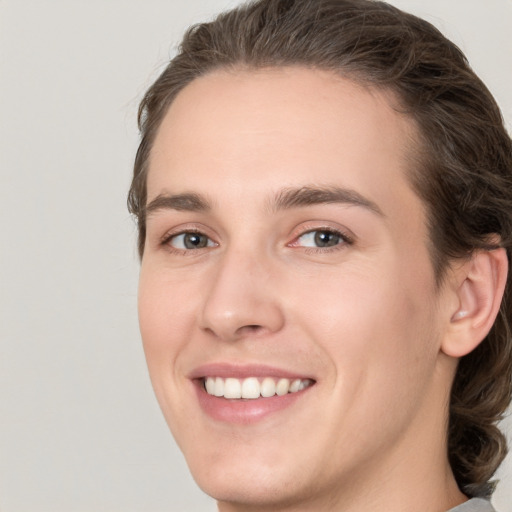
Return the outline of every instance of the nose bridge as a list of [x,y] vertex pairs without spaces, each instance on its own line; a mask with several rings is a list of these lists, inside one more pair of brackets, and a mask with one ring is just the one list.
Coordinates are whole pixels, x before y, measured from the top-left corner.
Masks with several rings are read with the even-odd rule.
[[219,256],[218,264],[210,271],[215,272],[206,293],[200,323],[203,329],[213,332],[217,337],[228,340],[238,338],[249,332],[276,332],[282,327],[284,320],[283,312],[280,307],[279,301],[271,282],[271,262],[267,258],[248,247],[238,248],[232,247]]

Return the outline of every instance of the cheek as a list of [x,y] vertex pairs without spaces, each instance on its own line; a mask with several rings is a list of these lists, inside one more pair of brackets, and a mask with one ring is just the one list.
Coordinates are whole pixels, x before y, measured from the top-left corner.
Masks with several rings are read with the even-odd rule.
[[304,300],[295,301],[296,317],[308,332],[309,336],[319,344],[335,365],[338,373],[363,376],[371,373],[377,385],[401,381],[405,379],[412,380],[419,367],[434,362],[436,353],[433,322],[432,289],[428,281],[417,283],[406,274],[405,267],[386,265],[383,260],[381,268],[367,266],[332,275],[316,287],[305,285],[303,289],[315,290]]
[[173,435],[177,434],[177,419],[188,417],[183,409],[184,405],[179,398],[182,394],[179,367],[176,362],[191,337],[190,333],[193,325],[192,305],[190,300],[183,300],[183,294],[164,278],[161,270],[146,269],[143,265],[140,276],[138,299],[138,309],[140,330],[149,374],[156,397]]
[[330,427],[326,436],[329,440],[329,457],[338,453],[347,460],[361,456],[361,451],[369,457],[378,449],[391,444],[411,421],[420,407],[435,367],[436,351],[431,335],[433,308],[424,300],[431,293],[425,283],[422,289],[411,284],[398,264],[386,268],[366,265],[326,276],[320,281],[302,281],[302,296],[297,288],[294,303],[290,302],[290,310],[294,310],[294,319],[321,352],[323,361],[329,361],[323,381],[328,391],[324,406]]
[[185,295],[183,291],[163,278],[163,273],[147,269],[142,266],[140,275],[138,299],[138,309],[140,330],[150,372],[151,373],[160,365],[165,365],[168,372],[169,365],[189,337],[193,315],[193,309],[192,298]]

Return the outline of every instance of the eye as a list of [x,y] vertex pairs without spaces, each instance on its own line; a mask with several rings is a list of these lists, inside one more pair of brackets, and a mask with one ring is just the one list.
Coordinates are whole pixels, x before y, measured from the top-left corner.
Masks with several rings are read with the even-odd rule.
[[317,248],[328,248],[337,246],[343,243],[348,243],[349,241],[342,233],[329,229],[320,229],[309,231],[298,237],[293,245],[297,246]]
[[193,231],[191,232],[185,232],[174,235],[167,239],[166,243],[170,245],[172,248],[180,250],[188,250],[201,249],[207,247],[212,247],[217,246],[209,237],[202,233]]

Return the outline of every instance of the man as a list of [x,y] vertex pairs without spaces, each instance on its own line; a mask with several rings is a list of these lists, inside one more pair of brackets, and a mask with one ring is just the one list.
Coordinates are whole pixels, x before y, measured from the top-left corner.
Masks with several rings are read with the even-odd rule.
[[139,305],[141,330],[153,387],[167,421],[200,487],[218,500],[220,510],[447,511],[489,510],[490,479],[506,453],[506,443],[496,424],[510,402],[512,367],[508,267],[512,245],[512,145],[492,96],[468,66],[461,52],[429,24],[383,3],[364,0],[261,0],[220,16],[214,22],[193,27],[185,37],[180,51],[148,92],[140,106],[142,136],[128,205],[139,221],[141,268]]

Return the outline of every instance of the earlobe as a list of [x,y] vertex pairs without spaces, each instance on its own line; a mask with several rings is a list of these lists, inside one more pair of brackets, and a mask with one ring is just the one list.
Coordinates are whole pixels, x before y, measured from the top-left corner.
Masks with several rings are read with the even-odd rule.
[[508,263],[505,249],[500,248],[491,251],[483,250],[475,252],[469,261],[462,266],[457,272],[459,285],[456,290],[456,310],[452,313],[449,326],[443,339],[441,349],[446,355],[459,358],[469,353],[476,348],[489,332],[498,314],[506,282],[508,269]]

